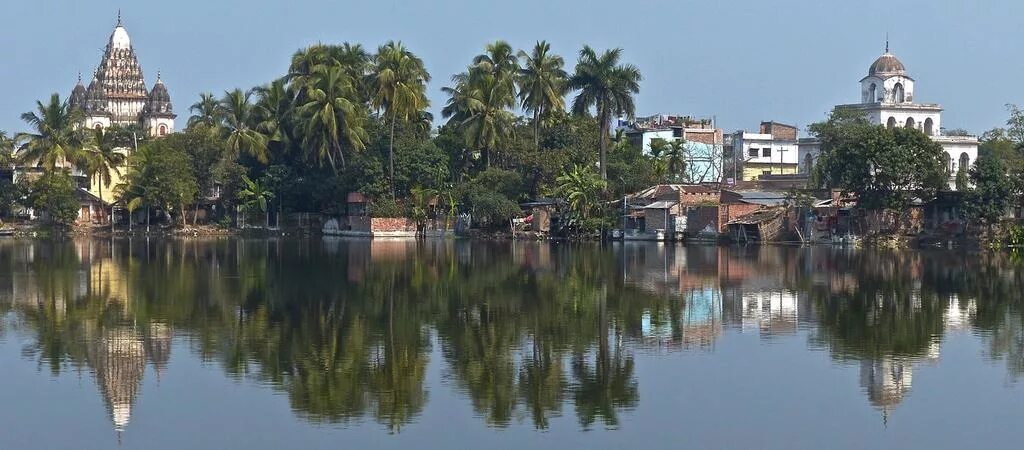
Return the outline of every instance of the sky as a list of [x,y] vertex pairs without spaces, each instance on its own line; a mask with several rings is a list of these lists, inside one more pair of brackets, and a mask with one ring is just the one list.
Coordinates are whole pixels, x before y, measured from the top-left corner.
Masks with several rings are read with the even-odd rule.
[[505,39],[516,48],[530,48],[538,40],[547,40],[571,67],[584,43],[599,49],[622,47],[625,61],[638,66],[644,77],[636,103],[638,115],[671,114],[712,117],[728,132],[756,128],[763,119],[800,126],[822,120],[834,104],[859,102],[859,81],[884,49],[886,38],[915,81],[915,101],[944,105],[943,126],[979,133],[1005,123],[1007,103],[1024,104],[1024,29],[1018,25],[1024,14],[1024,2],[1013,0],[960,1],[692,0],[657,1],[563,0],[361,0],[171,0],[156,2],[101,0],[4,1],[4,24],[0,26],[3,62],[0,68],[0,131],[25,131],[19,116],[52,93],[68,96],[80,71],[86,79],[97,66],[120,9],[149,85],[161,71],[182,125],[199,93],[251,87],[283,75],[293,51],[314,43],[360,43],[371,50],[389,40],[400,40],[423,59],[433,78],[428,91],[436,117],[445,99],[440,89],[492,40]]

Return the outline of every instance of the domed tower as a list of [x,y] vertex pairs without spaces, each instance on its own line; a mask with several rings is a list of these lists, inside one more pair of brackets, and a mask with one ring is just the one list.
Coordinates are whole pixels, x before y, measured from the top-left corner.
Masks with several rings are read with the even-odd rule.
[[169,94],[165,86],[159,73],[158,78],[153,88],[149,94],[148,99],[142,114],[142,122],[145,127],[149,129],[150,134],[154,136],[164,136],[174,131],[174,120],[176,116],[173,112],[173,108]]
[[111,124],[111,115],[108,109],[109,105],[107,96],[97,76],[95,74],[86,92],[83,110],[86,115],[85,126],[90,129],[97,128],[108,128]]
[[140,116],[148,98],[148,93],[141,68],[127,32],[123,25],[119,15],[118,22],[110,37],[97,71],[97,78],[108,99],[108,111],[111,115],[112,123],[122,125],[139,124]]
[[69,109],[74,110],[84,110],[87,93],[86,87],[82,84],[81,74],[79,74],[77,83],[73,90],[68,102]]
[[862,88],[862,103],[885,103],[900,104],[913,102],[914,79],[909,76],[903,63],[894,55],[890,52],[887,44],[885,53],[876,59],[869,68],[867,76],[861,80]]

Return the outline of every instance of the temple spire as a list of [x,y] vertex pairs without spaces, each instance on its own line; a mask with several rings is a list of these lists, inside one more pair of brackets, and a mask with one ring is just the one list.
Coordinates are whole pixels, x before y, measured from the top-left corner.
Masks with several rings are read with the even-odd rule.
[[115,25],[119,27],[122,26],[122,20],[121,11],[122,10],[118,9],[117,20],[117,25]]

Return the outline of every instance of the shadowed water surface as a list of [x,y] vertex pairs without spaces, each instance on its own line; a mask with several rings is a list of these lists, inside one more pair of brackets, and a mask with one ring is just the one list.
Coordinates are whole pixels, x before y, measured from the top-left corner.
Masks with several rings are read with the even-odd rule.
[[1016,448],[1024,437],[1024,314],[1024,266],[1011,255],[778,248],[668,247],[652,244],[606,246],[524,243],[224,239],[43,242],[0,240],[0,448],[492,448]]

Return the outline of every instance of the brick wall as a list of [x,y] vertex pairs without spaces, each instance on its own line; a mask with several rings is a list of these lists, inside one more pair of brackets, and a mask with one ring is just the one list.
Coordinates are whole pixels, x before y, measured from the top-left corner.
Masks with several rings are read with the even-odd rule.
[[771,122],[761,122],[760,132],[763,134],[769,134],[773,135],[773,138],[777,140],[796,140],[798,132],[797,128],[792,126]]
[[370,227],[372,232],[416,232],[416,225],[414,221],[406,218],[375,218],[370,218]]
[[673,226],[672,217],[666,217],[669,212],[667,209],[645,209],[645,216],[646,232],[653,232],[658,229],[665,229],[665,231],[671,231]]
[[690,142],[695,142],[707,144],[723,144],[723,133],[721,129],[704,129],[698,130],[690,129],[686,129],[684,135],[684,139]]
[[686,192],[685,190],[681,190],[679,194],[679,204],[685,206],[693,206],[710,203],[718,203],[720,196],[719,192],[714,191],[702,192]]

